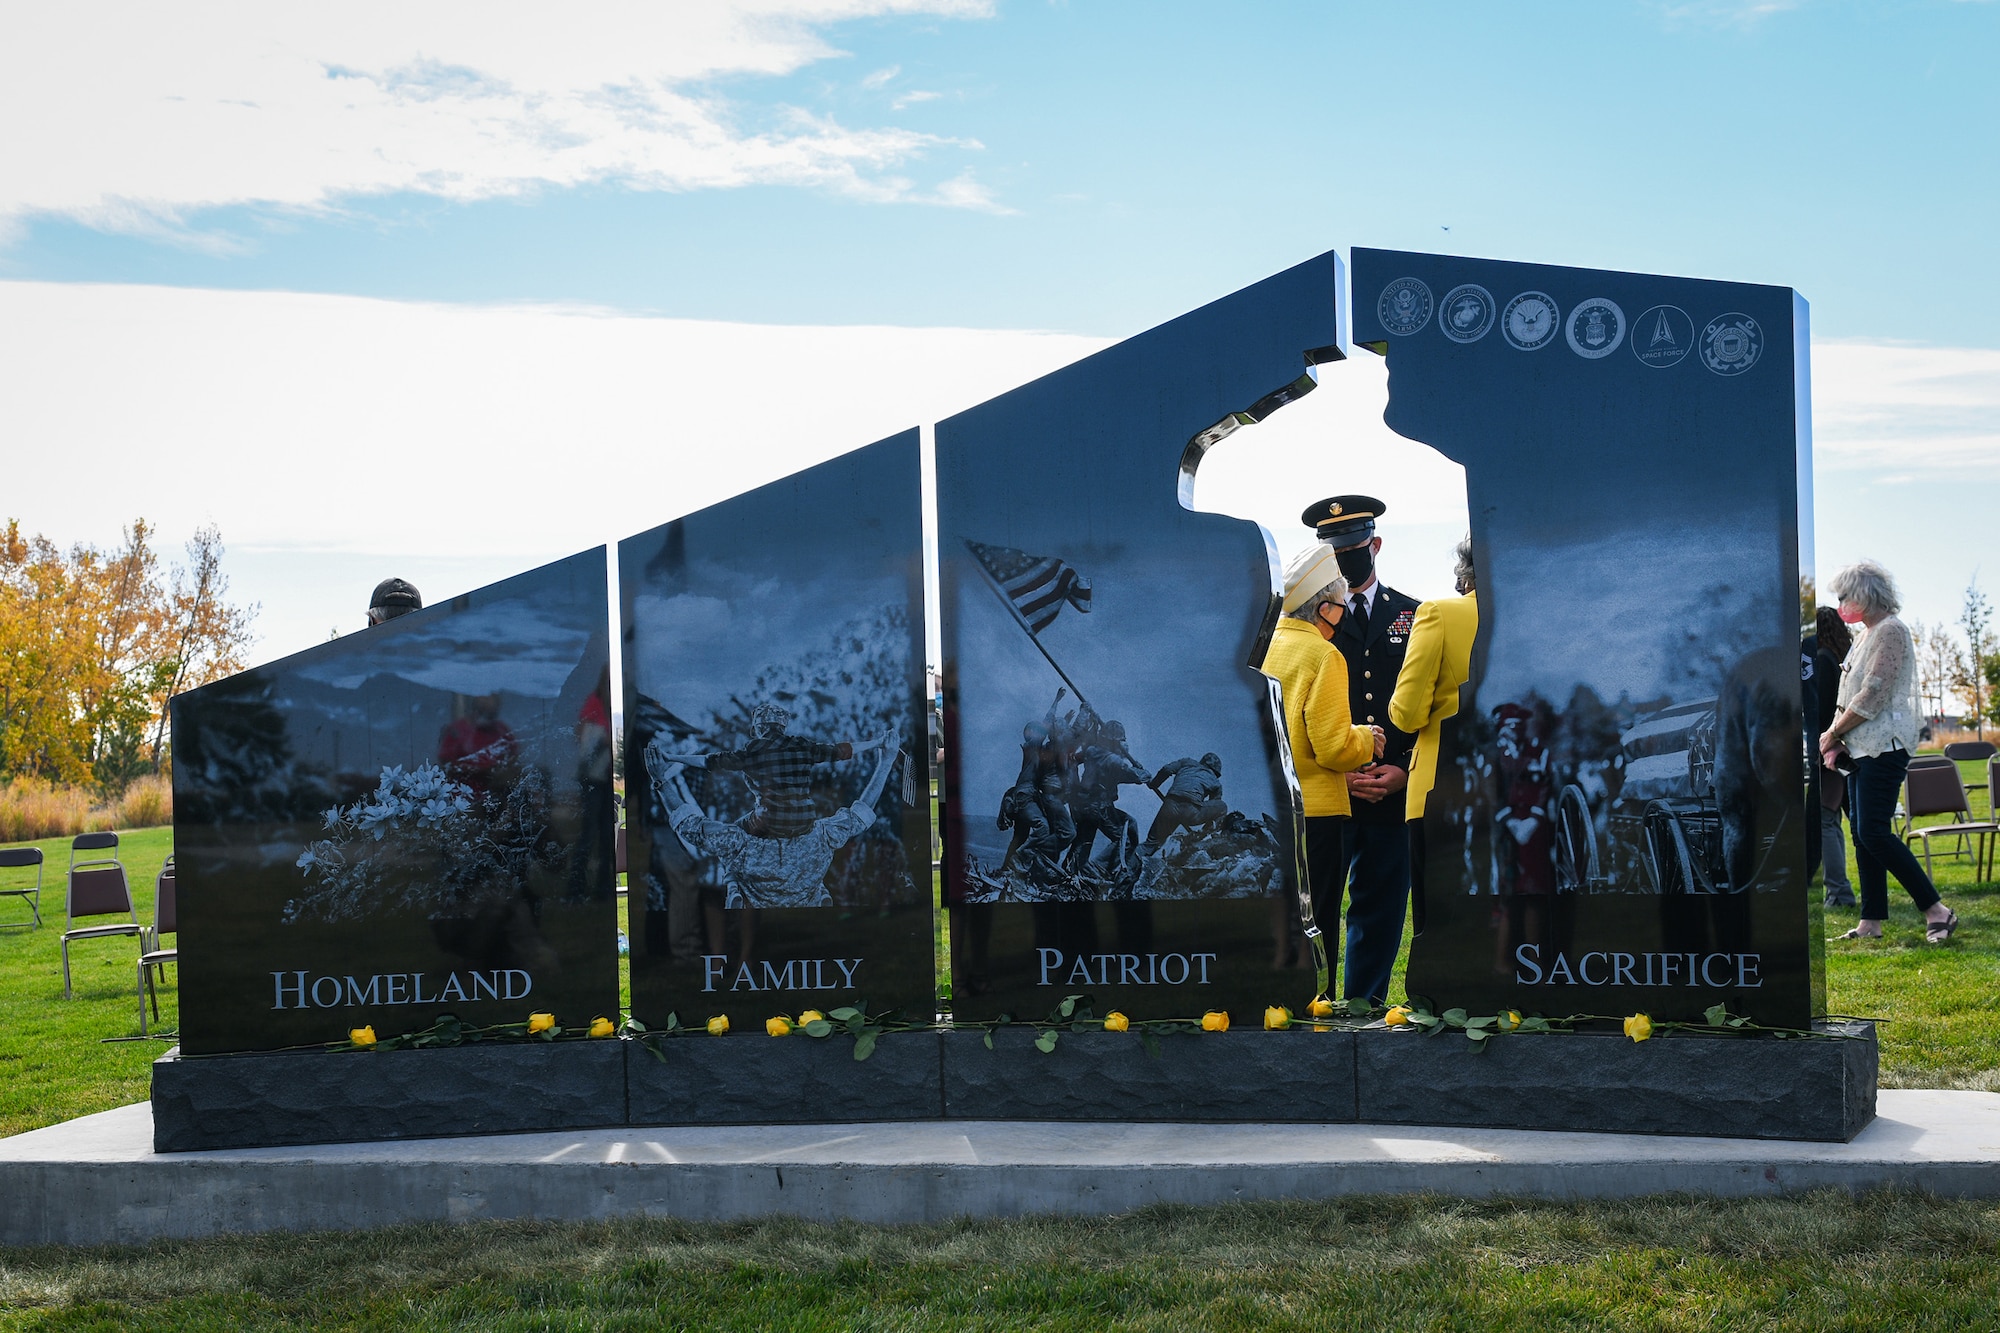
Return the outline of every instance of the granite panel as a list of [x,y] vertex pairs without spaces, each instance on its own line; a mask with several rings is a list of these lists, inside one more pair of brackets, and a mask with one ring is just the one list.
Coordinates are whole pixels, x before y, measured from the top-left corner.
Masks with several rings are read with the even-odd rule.
[[629,1043],[630,1123],[634,1125],[812,1123],[938,1119],[943,1110],[938,1034],[919,1032],[882,1034],[868,1060],[853,1059],[854,1042],[843,1035],[817,1039],[797,1035],[780,1039],[746,1033],[723,1037],[693,1036],[660,1042],[658,1059],[637,1043]]
[[945,1112],[951,1118],[1125,1121],[1267,1121],[1344,1122],[1356,1119],[1354,1033],[1269,1032],[1258,1030],[1160,1036],[1157,1055],[1148,1052],[1138,1033],[1061,1032],[1054,1052],[1036,1049],[1032,1028],[999,1028],[989,1051],[980,1032],[953,1032],[944,1039]]
[[168,1152],[543,1131],[620,1125],[626,1120],[624,1040],[479,1045],[411,1051],[251,1053],[182,1058],[176,1049],[153,1064],[152,1096],[156,1151]]
[[1852,1040],[1705,1037],[1673,1032],[1639,1044],[1615,1034],[1554,1034],[1490,1039],[1483,1050],[1454,1033],[1432,1036],[1412,1031],[1370,1030],[1357,1034],[1358,1117],[1365,1122],[1780,1139],[1846,1142],[1875,1116],[1877,1049],[1873,1024],[1848,1024],[1837,1029],[1860,1034]]

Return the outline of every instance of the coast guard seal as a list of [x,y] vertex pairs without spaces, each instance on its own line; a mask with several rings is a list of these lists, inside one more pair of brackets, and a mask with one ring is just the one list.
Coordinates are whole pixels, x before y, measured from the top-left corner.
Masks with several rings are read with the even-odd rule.
[[1711,371],[1724,376],[1740,375],[1752,368],[1760,357],[1764,339],[1757,321],[1745,314],[1732,312],[1719,316],[1708,324],[1701,336],[1700,342],[1703,361]]
[[1559,324],[1559,311],[1555,301],[1544,292],[1531,291],[1518,294],[1508,302],[1502,313],[1501,324],[1503,335],[1510,344],[1519,350],[1532,351],[1544,347],[1555,337]]
[[1695,339],[1691,317],[1682,309],[1669,305],[1657,305],[1646,310],[1633,322],[1630,344],[1633,354],[1642,364],[1654,368],[1667,368],[1679,363],[1693,350]]
[[1612,353],[1623,339],[1626,331],[1625,318],[1619,306],[1606,298],[1589,298],[1575,306],[1568,315],[1565,325],[1566,338],[1573,351],[1588,359],[1599,359]]
[[1441,330],[1453,341],[1467,344],[1478,341],[1492,328],[1497,312],[1497,304],[1491,293],[1480,285],[1467,283],[1453,288],[1445,297],[1440,307],[1439,320]]
[[1384,329],[1391,334],[1406,336],[1416,333],[1429,321],[1433,307],[1432,292],[1422,281],[1413,277],[1402,277],[1385,286],[1378,303],[1378,318]]

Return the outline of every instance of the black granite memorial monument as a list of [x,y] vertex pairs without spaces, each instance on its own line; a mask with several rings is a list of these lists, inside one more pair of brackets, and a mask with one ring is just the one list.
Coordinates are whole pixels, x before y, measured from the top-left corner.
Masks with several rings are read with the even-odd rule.
[[1390,427],[1465,466],[1478,584],[1479,632],[1458,714],[1445,723],[1422,829],[1426,926],[1412,947],[1408,992],[1475,1012],[1632,1013],[1695,1021],[1714,1003],[1772,1026],[1804,1027],[1825,1007],[1812,988],[1802,706],[1798,655],[1801,553],[1811,551],[1806,302],[1786,288],[1355,249],[1355,340],[1388,355]]
[[175,697],[172,703],[183,1053],[251,1051],[333,1041],[366,1024],[384,1036],[426,1028],[446,1012],[472,1025],[521,1021],[540,1010],[571,1026],[618,1013],[606,554],[600,547]]
[[633,1008],[637,1019],[657,1028],[674,1012],[686,1024],[725,1014],[737,1030],[762,1034],[766,1018],[859,1003],[928,1021],[935,1009],[927,706],[924,699],[922,522],[918,433],[911,430],[620,542]]

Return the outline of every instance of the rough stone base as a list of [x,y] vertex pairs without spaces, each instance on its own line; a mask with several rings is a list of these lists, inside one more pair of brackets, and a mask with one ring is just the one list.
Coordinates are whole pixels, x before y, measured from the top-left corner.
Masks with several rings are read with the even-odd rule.
[[1053,1053],[1035,1049],[1033,1031],[1024,1028],[998,1030],[989,1051],[980,1032],[953,1032],[943,1038],[945,1116],[956,1119],[1223,1122],[1309,1121],[1331,1123],[1353,1121],[1356,1107],[1354,1034],[1340,1031],[1306,1034],[1255,1030],[1222,1034],[1172,1034],[1159,1037],[1158,1055],[1149,1054],[1135,1034],[1063,1032]]
[[634,1041],[628,1044],[629,1125],[697,1125],[811,1123],[936,1119],[943,1114],[938,1033],[885,1034],[867,1061],[853,1059],[854,1042],[845,1038],[689,1038],[661,1042],[659,1058]]
[[1501,1037],[1480,1049],[1458,1036],[1384,1031],[1164,1035],[1154,1056],[1136,1034],[1062,1032],[1052,1054],[1035,1049],[1031,1029],[1001,1029],[988,1050],[980,1032],[885,1034],[869,1060],[857,1063],[845,1038],[690,1037],[662,1043],[663,1061],[632,1040],[569,1042],[347,1054],[304,1052],[160,1059],[153,1068],[154,1143],[161,1152],[647,1125],[827,1124],[871,1121],[998,1120],[1405,1124],[1848,1142],[1875,1116],[1878,1053],[1873,1026],[1859,1023],[1848,1042],[1670,1035],[1641,1044],[1597,1034]]
[[613,1126],[626,1124],[625,1041],[602,1040],[546,1043],[486,1044],[437,1049],[332,1053],[311,1051],[180,1057],[177,1048],[154,1062],[152,1090],[156,1152],[375,1141]]
[[1545,1038],[1489,1040],[1484,1051],[1454,1033],[1431,1037],[1413,1032],[1367,1031],[1356,1044],[1357,1119],[1368,1122],[1848,1142],[1875,1116],[1879,1053],[1872,1024],[1837,1024],[1822,1028],[1860,1034],[1860,1040],[1833,1041],[1671,1034],[1638,1044],[1616,1034],[1576,1034]]

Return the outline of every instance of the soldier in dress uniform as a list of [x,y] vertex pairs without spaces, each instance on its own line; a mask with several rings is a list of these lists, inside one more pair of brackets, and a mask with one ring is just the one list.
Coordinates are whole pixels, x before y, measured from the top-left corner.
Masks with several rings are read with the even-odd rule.
[[1419,602],[1381,582],[1374,563],[1383,543],[1373,526],[1386,507],[1381,500],[1365,495],[1339,495],[1314,503],[1301,517],[1331,547],[1350,589],[1348,609],[1331,641],[1347,661],[1352,724],[1381,727],[1386,735],[1383,753],[1375,762],[1346,776],[1353,810],[1346,848],[1347,924],[1342,972],[1344,997],[1385,1001],[1401,939],[1410,891],[1410,861],[1405,796],[1415,737],[1394,725],[1389,710]]

